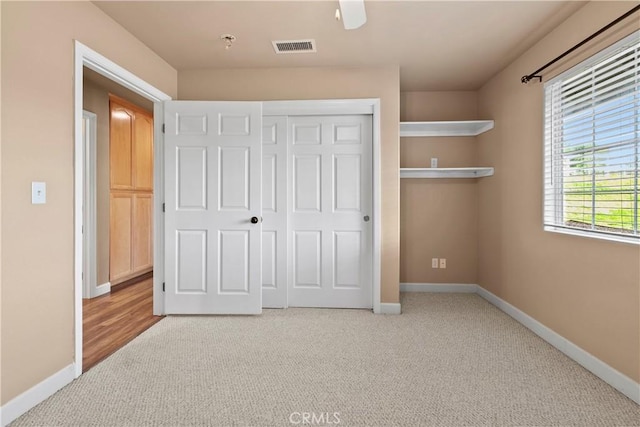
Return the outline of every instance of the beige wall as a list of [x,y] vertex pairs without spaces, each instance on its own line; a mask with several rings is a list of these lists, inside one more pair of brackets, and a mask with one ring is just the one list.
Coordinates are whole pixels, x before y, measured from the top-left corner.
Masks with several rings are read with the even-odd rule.
[[478,119],[478,96],[476,91],[416,91],[412,92],[402,92],[400,98],[400,121],[427,121],[468,120],[473,120]]
[[153,115],[153,103],[128,90],[109,81],[107,88],[100,83],[92,81],[85,77],[83,81],[83,108],[97,115],[97,139],[96,143],[97,149],[97,169],[96,173],[97,201],[97,240],[96,244],[97,270],[97,284],[100,285],[109,282],[109,223],[110,213],[109,199],[110,195],[109,124],[109,94],[111,93],[129,101],[134,104],[146,109]]
[[[640,246],[544,232],[542,227],[543,85],[533,82],[525,86],[520,83],[521,76],[537,68],[631,8],[633,3],[593,2],[583,8],[486,84],[479,92],[479,111],[481,116],[495,120],[496,129],[479,137],[478,156],[480,163],[496,167],[496,176],[482,179],[479,185],[479,284],[507,301],[637,382],[640,381]],[[631,18],[626,26],[616,28],[594,48],[580,55],[584,57],[623,37],[640,24],[637,19]],[[557,68],[544,74],[546,80],[561,69]],[[562,69],[576,63],[576,58],[563,63]]]
[[[401,216],[400,283],[477,283],[477,243],[478,235],[477,222],[478,194],[476,180],[460,179],[402,179],[400,196]],[[477,143],[475,137],[412,137],[400,139],[400,167],[430,167],[430,158],[437,157],[439,167],[466,167],[477,166]],[[402,92],[401,97],[401,121],[478,120],[477,92]],[[431,269],[431,258],[447,258],[447,269]]]
[[178,78],[179,98],[185,100],[287,100],[357,98],[381,98],[382,183],[382,274],[381,301],[391,303],[399,301],[399,289],[398,285],[399,271],[399,179],[398,175],[399,71],[397,67],[375,69],[331,68],[249,69],[217,70],[199,70],[181,71]]
[[96,150],[97,163],[96,174],[96,203],[97,207],[96,218],[96,230],[97,234],[96,247],[97,269],[97,284],[101,285],[109,282],[109,101],[108,92],[85,78],[83,88],[83,108],[97,115]]
[[[74,355],[73,280],[74,251],[73,244],[73,158],[74,136],[73,113],[73,40],[77,39],[172,96],[177,93],[177,72],[155,54],[89,2],[1,2],[2,60],[2,190],[2,330],[1,404],[3,404],[73,362]],[[31,181],[45,181],[47,185],[47,204],[32,205],[30,199]]]

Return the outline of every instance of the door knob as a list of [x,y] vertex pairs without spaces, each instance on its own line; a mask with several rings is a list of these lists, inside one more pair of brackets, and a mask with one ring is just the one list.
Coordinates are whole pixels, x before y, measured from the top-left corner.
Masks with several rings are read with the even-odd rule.
[[366,214],[363,218],[365,222],[368,222],[370,219],[371,218],[367,215]]
[[256,216],[252,217],[250,221],[251,221],[252,224],[257,224],[259,221],[258,217],[254,217]]

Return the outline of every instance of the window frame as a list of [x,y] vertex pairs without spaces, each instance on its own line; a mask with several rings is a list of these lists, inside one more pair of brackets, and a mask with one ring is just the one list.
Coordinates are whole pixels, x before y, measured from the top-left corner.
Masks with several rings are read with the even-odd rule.
[[[591,229],[583,229],[560,225],[559,222],[564,221],[563,206],[565,202],[563,192],[565,167],[557,167],[558,157],[562,158],[562,144],[553,144],[553,127],[548,133],[547,110],[554,105],[548,102],[547,92],[549,87],[560,81],[572,78],[630,47],[640,43],[640,30],[637,30],[606,48],[556,76],[545,83],[543,89],[543,143],[542,149],[543,153],[542,176],[542,222],[544,231],[630,244],[640,245],[640,230],[637,230],[638,234],[626,235]],[[551,211],[555,224],[547,224],[547,218]],[[547,186],[547,177],[551,178],[553,183]],[[640,174],[640,169],[636,164],[636,174]],[[552,196],[548,196],[548,192],[552,192]],[[547,168],[551,169],[547,175]],[[640,140],[635,143],[640,145]],[[636,200],[637,205],[640,200]]]

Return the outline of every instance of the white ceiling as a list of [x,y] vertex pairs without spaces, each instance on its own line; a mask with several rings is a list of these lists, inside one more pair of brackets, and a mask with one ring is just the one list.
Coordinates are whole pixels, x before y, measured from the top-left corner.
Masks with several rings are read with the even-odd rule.
[[[237,1],[98,1],[94,3],[178,70],[202,68],[353,67],[400,66],[401,90],[475,90],[585,3],[570,1],[366,1],[367,22],[361,29],[346,31],[334,17],[338,0],[266,1]],[[271,40],[287,40],[313,37],[317,43],[317,54],[275,55]],[[227,51],[219,37],[225,33],[230,33],[238,37],[233,47]]]

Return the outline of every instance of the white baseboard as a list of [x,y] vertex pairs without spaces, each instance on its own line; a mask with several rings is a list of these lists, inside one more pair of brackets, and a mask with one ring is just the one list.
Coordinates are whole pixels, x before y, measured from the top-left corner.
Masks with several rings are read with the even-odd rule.
[[401,314],[401,304],[399,303],[380,303],[380,314]]
[[400,283],[400,292],[439,292],[476,293],[480,296],[523,325],[554,347],[629,398],[640,405],[640,384],[615,369],[525,313],[482,287],[474,284],[443,284],[421,283]]
[[66,385],[72,382],[75,378],[75,364],[72,363],[61,370],[42,381],[5,404],[0,409],[1,416],[0,423],[4,427],[52,395]]
[[478,285],[477,293],[486,300],[510,316],[570,358],[632,400],[640,405],[640,384],[615,369],[544,325],[527,314]]
[[400,292],[419,292],[442,293],[476,293],[478,285],[474,284],[465,284],[443,283],[400,283]]
[[106,282],[106,283],[96,286],[96,288],[92,290],[92,293],[91,298],[97,297],[108,293],[111,291],[111,284],[110,282]]
[[[555,332],[530,316],[480,286],[468,284],[417,284],[401,284],[401,291],[406,292],[403,287],[411,286],[409,292],[446,292],[445,288],[454,289],[447,292],[470,292],[472,286],[477,294],[510,316],[589,371],[635,402],[640,405],[640,385],[631,379]],[[75,376],[75,364],[71,364],[64,368],[13,399],[0,408],[0,425],[4,427],[52,395],[60,389],[74,380]],[[380,314],[401,314],[401,303],[380,303]]]

